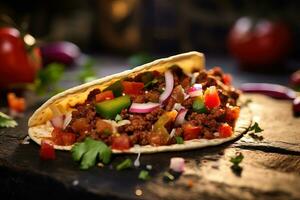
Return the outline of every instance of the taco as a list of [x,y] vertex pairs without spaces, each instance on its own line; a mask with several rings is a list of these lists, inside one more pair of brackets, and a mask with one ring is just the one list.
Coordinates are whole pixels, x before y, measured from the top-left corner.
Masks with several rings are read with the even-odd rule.
[[151,153],[167,151],[179,151],[217,145],[234,139],[246,132],[251,123],[251,115],[248,109],[237,104],[240,92],[230,85],[230,75],[226,74],[218,67],[205,71],[203,54],[198,52],[189,52],[152,62],[133,69],[109,76],[69,89],[52,97],[33,113],[28,123],[30,138],[40,145],[43,139],[53,140],[55,149],[64,150],[70,150],[74,143],[82,141],[88,137],[105,142],[110,147],[114,153]]

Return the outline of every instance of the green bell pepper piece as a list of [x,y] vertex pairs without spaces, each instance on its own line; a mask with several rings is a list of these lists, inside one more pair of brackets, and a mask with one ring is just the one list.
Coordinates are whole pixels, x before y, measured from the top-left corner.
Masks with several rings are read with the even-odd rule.
[[96,104],[96,112],[102,117],[106,119],[115,119],[116,115],[121,113],[122,109],[127,108],[131,105],[131,103],[130,96],[126,96],[128,95],[124,96],[123,96],[115,98],[111,100],[102,101],[102,102]]
[[201,113],[206,113],[207,111],[206,107],[202,98],[200,97],[199,97],[195,99],[192,106],[194,112]]
[[123,88],[123,86],[120,80],[113,83],[113,84],[109,86],[105,89],[104,90],[104,91],[111,90],[113,93],[115,98],[116,97],[122,96]]

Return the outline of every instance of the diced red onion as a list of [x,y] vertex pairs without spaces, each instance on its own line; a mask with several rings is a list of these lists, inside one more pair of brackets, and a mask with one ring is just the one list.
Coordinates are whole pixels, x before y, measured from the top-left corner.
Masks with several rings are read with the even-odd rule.
[[67,113],[65,116],[64,122],[63,125],[63,129],[64,129],[68,126],[72,119],[72,113]]
[[281,99],[287,99],[292,100],[296,98],[296,92],[291,89],[281,85],[276,84],[262,83],[248,83],[244,84],[241,84],[243,85],[239,88],[244,92],[249,93],[259,93],[264,94],[271,97]]
[[179,172],[180,173],[184,171],[185,164],[185,160],[183,158],[179,157],[174,157],[170,159],[170,169],[171,169],[176,172]]
[[193,86],[188,89],[188,93],[190,97],[192,97],[201,96],[202,94],[202,85],[200,84],[194,84]]
[[129,112],[134,113],[148,113],[152,111],[161,105],[159,103],[155,103],[149,102],[147,103],[132,103],[131,107],[129,108]]
[[172,93],[172,92],[174,85],[174,78],[172,72],[169,70],[168,69],[165,73],[165,88],[164,92],[160,95],[159,100],[160,103],[164,103],[169,97]]
[[173,110],[180,111],[181,109],[185,109],[185,107],[184,107],[179,103],[175,103],[172,109]]
[[64,125],[64,121],[65,117],[64,115],[57,115],[59,116],[54,116],[50,121],[52,125],[54,128],[58,128],[62,129]]
[[183,124],[185,120],[185,116],[186,116],[188,110],[186,109],[181,109],[177,115],[177,116],[175,120],[175,126],[177,126]]
[[293,112],[295,116],[300,116],[300,97],[298,97],[294,99],[293,104]]

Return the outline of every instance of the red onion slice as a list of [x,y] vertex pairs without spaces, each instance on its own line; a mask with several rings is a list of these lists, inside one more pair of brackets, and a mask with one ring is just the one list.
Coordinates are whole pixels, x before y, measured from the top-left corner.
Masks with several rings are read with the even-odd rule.
[[174,78],[172,72],[169,70],[165,72],[165,84],[166,86],[164,92],[160,95],[159,100],[160,103],[163,103],[168,99],[172,92],[174,85]]
[[148,113],[154,110],[155,109],[161,105],[159,103],[155,103],[149,102],[147,103],[132,103],[131,108],[130,106],[129,112],[134,113]]
[[64,125],[64,121],[65,117],[64,115],[59,115],[54,117],[50,120],[50,121],[52,125],[54,128],[58,128],[62,129]]
[[291,89],[281,85],[276,84],[262,83],[248,83],[244,84],[241,84],[243,85],[239,88],[244,92],[249,93],[259,93],[264,94],[271,97],[281,99],[285,99],[292,100],[296,98],[296,92]]
[[179,157],[174,157],[170,159],[170,169],[171,169],[176,172],[182,173],[184,170],[185,164],[185,160],[183,158]]
[[188,95],[191,97],[201,96],[202,94],[202,85],[200,84],[194,84],[193,86],[188,89]]
[[185,117],[187,113],[188,110],[186,109],[181,109],[177,115],[176,119],[175,120],[175,126],[178,126],[184,123],[185,119]]
[[65,116],[64,122],[63,125],[63,129],[64,129],[68,126],[72,119],[72,113],[67,113]]

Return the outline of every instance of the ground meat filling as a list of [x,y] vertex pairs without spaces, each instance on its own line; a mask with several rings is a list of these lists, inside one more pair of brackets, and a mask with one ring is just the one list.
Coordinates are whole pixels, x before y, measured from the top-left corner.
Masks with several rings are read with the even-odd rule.
[[[193,104],[196,98],[187,96],[192,80],[191,76],[184,74],[182,70],[177,66],[171,67],[174,79],[174,87],[172,93],[162,106],[158,107],[150,112],[141,114],[137,113],[130,113],[128,109],[123,109],[119,114],[122,120],[129,120],[130,123],[126,123],[122,125],[114,127],[110,120],[103,119],[97,113],[95,107],[96,103],[96,95],[101,94],[100,89],[95,89],[90,92],[86,100],[83,104],[76,104],[72,113],[72,119],[65,131],[75,133],[77,141],[81,141],[88,137],[103,141],[111,146],[113,138],[117,135],[125,135],[129,137],[131,147],[136,144],[143,145],[165,145],[177,143],[176,137],[182,137],[185,141],[192,136],[187,136],[186,127],[198,127],[201,132],[197,138],[213,139],[220,136],[216,135],[219,129],[220,125],[226,123],[233,127],[236,120],[234,117],[239,110],[236,105],[240,92],[235,89],[230,85],[226,85],[222,82],[223,72],[219,66],[208,71],[204,70],[197,72],[197,77],[193,80],[202,85],[203,91],[211,86],[215,86],[220,100],[220,106],[209,110],[204,113],[198,113],[193,110]],[[131,102],[138,103],[145,103],[149,102],[158,103],[160,95],[165,89],[165,82],[164,73],[155,72],[145,72],[151,75],[153,81],[144,88],[142,93],[130,95]],[[160,134],[153,132],[153,125],[166,113],[174,110],[175,105],[180,105],[189,110],[185,117],[185,121],[180,125],[175,126],[173,122],[169,122],[164,125],[165,129],[168,133],[173,132],[171,137],[167,138],[162,138]],[[125,81],[144,82],[143,73],[134,77],[127,78]]]

